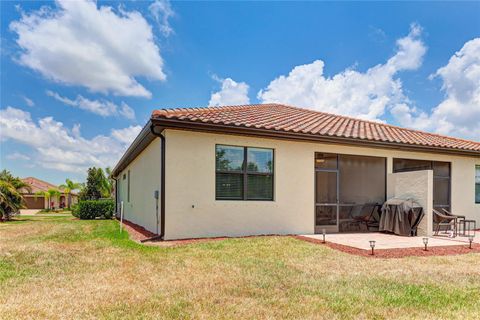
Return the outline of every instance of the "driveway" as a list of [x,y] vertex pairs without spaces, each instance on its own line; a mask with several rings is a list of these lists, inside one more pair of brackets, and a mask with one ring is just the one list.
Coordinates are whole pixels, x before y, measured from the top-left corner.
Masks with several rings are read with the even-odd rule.
[[37,214],[40,210],[41,209],[21,209],[20,211],[20,215],[33,215]]

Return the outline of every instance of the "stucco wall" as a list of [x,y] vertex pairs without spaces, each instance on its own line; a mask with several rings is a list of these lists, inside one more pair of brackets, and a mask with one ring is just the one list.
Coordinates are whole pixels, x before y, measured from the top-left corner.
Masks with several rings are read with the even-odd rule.
[[[43,196],[37,195],[39,196],[36,196],[32,194],[25,194],[23,197],[36,199],[43,200],[44,204],[44,209],[45,209],[49,208],[49,204],[52,204],[53,201],[53,206],[55,209],[59,209],[60,205],[60,197],[63,196],[65,197],[65,206],[68,206],[68,195],[63,194],[59,197],[60,196],[55,196],[47,200],[47,198]],[[71,205],[76,204],[78,201],[78,196],[76,195],[71,195]]]
[[387,192],[388,198],[393,197],[403,199],[412,199],[422,206],[425,215],[418,227],[417,232],[418,236],[428,236],[432,235],[433,225],[432,211],[433,207],[433,170],[423,170],[421,171],[394,173],[387,174]]
[[[118,179],[118,202],[124,201],[124,219],[128,220],[144,227],[151,232],[158,233],[160,229],[160,224],[157,230],[156,201],[154,197],[155,190],[160,190],[161,154],[161,143],[158,137],[150,143],[146,149],[119,174]],[[130,171],[130,201],[128,201],[128,171]],[[160,209],[160,199],[158,199],[158,206]],[[125,179],[122,178],[125,173]]]
[[[314,233],[314,152],[326,152],[387,157],[387,174],[392,172],[393,157],[403,158],[445,161],[452,162],[452,209],[455,214],[462,214],[470,218],[480,220],[480,205],[474,203],[474,186],[475,164],[480,164],[480,158],[467,157],[386,149],[341,146],[343,145],[313,143],[194,132],[167,129],[165,133],[166,137],[166,213],[165,239],[220,236],[237,236],[259,234]],[[215,201],[215,144],[217,144],[273,148],[275,152],[274,201]],[[133,177],[132,191],[147,193],[140,198],[147,202],[152,200],[153,189],[136,184]],[[155,158],[143,163],[152,170],[159,170],[160,150],[156,147]],[[146,205],[135,205],[136,212],[148,212]],[[139,158],[152,151],[145,150]],[[159,171],[155,176],[159,186]],[[154,226],[149,219],[149,231]],[[129,214],[133,216],[133,208],[129,208]],[[134,167],[136,161],[129,166]],[[155,216],[150,212],[149,217]]]

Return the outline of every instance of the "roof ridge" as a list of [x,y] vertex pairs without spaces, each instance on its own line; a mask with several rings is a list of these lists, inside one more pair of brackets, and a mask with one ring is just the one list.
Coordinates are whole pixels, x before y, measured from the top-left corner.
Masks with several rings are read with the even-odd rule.
[[58,188],[60,187],[56,185],[51,183],[35,177],[29,176],[28,177],[22,178],[21,179],[22,181],[25,180],[29,179],[33,179],[46,184],[50,186],[52,186],[56,188]]
[[217,106],[195,107],[187,107],[183,108],[179,107],[157,109],[152,112],[152,116],[155,115],[168,115],[181,114],[190,112],[195,111],[207,112],[214,111],[223,111],[230,110],[247,109],[255,107],[273,106],[279,104],[270,103],[265,104],[251,104],[233,105]]

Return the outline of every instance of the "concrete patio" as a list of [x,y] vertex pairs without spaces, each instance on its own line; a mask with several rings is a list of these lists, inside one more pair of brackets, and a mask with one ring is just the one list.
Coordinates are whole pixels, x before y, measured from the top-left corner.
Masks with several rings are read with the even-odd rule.
[[[369,241],[373,240],[376,241],[375,249],[389,249],[412,248],[420,248],[424,246],[423,241],[423,237],[406,237],[389,234],[374,232],[370,233],[344,233],[326,234],[326,241],[329,242],[365,250],[370,250],[370,246]],[[431,247],[459,246],[468,244],[468,238],[461,236],[451,238],[440,236],[435,236],[433,237],[429,237],[428,246]],[[313,235],[301,235],[304,237],[322,241],[323,237],[320,233]],[[478,234],[474,238],[474,243],[480,243],[480,238]]]

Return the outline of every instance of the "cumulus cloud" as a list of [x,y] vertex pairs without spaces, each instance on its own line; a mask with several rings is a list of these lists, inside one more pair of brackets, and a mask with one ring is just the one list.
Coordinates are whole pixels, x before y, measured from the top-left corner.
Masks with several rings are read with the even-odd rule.
[[237,82],[230,78],[222,79],[215,76],[213,77],[217,82],[221,83],[221,88],[219,91],[212,93],[209,103],[210,106],[227,105],[240,105],[249,103],[248,91],[249,87],[246,83],[242,82]]
[[45,92],[49,96],[69,106],[76,107],[80,109],[88,111],[105,117],[110,116],[116,116],[120,115],[128,119],[135,119],[135,113],[133,109],[123,102],[119,105],[109,101],[103,99],[99,100],[92,100],[85,98],[81,95],[77,95],[75,99],[64,97],[57,93],[49,90]]
[[480,38],[476,38],[465,43],[463,47],[451,57],[446,65],[440,68],[430,78],[439,78],[443,81],[442,89],[445,93],[445,98],[439,105],[433,108],[431,112],[425,112],[404,104],[396,107],[392,110],[392,114],[396,117],[397,121],[403,125],[419,129],[432,131],[441,134],[445,134],[468,138],[480,141]]
[[129,145],[136,137],[140,131],[141,127],[139,126],[131,126],[126,128],[120,129],[112,129],[111,132],[111,136],[117,140],[125,144],[125,145]]
[[27,161],[31,159],[30,157],[22,153],[17,152],[13,152],[13,153],[7,155],[6,158],[10,160],[18,160]]
[[114,165],[124,152],[133,139],[141,130],[141,126],[131,126],[124,129],[112,129],[110,135],[98,135],[90,139],[82,137],[79,126],[74,126],[71,130],[65,127],[62,122],[55,121],[52,117],[41,118],[37,121],[32,120],[30,113],[14,107],[8,107],[0,111],[0,125],[1,139],[6,140],[10,139],[31,147],[35,150],[34,163],[42,167],[69,172],[77,172],[84,173],[87,168],[91,166],[105,167]]
[[287,76],[283,75],[271,81],[269,85],[258,93],[257,98],[263,102],[272,102],[285,103],[333,113],[346,115],[373,120],[380,120],[388,109],[402,103],[409,102],[403,92],[401,80],[397,76],[398,72],[408,70],[415,70],[421,66],[423,57],[426,51],[426,47],[421,38],[421,27],[416,24],[412,24],[408,35],[396,41],[397,46],[396,53],[384,63],[371,67],[365,72],[359,72],[353,68],[349,68],[331,77],[324,76],[324,63],[321,59],[309,64],[294,67]]
[[166,37],[173,33],[173,29],[170,25],[169,20],[175,14],[171,6],[170,1],[166,0],[155,0],[148,8],[150,12],[156,21],[160,30],[162,34]]
[[151,97],[151,93],[137,81],[136,77],[144,77],[154,80],[166,80],[159,48],[155,43],[151,27],[140,13],[136,11],[114,10],[108,6],[98,7],[95,1],[76,1],[58,0],[56,8],[45,6],[38,10],[27,13],[23,12],[20,19],[11,23],[9,28],[18,35],[16,41],[21,50],[15,61],[38,72],[47,78],[63,84],[83,86],[95,92],[110,93],[125,96]]

